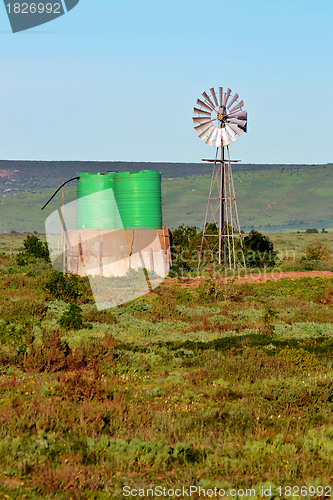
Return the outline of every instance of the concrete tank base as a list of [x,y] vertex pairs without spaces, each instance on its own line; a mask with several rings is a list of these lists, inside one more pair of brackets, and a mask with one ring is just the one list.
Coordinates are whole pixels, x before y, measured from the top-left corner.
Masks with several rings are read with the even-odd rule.
[[92,276],[115,277],[125,276],[130,268],[134,269],[145,268],[149,271],[153,271],[159,276],[165,277],[168,273],[171,266],[170,233],[167,228],[160,229],[123,229],[105,230],[93,229],[67,230],[67,271],[82,276]]

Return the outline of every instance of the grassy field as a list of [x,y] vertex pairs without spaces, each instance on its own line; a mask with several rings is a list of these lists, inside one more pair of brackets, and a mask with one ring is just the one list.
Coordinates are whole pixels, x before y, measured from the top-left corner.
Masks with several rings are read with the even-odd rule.
[[305,256],[305,247],[319,241],[333,251],[333,233],[310,233],[300,232],[300,234],[294,233],[270,233],[269,237],[274,244],[279,256],[285,259],[299,259]]
[[[333,279],[307,278],[257,284],[227,285],[215,280],[200,279],[197,287],[182,280],[167,280],[155,291],[129,304],[102,312],[96,310],[87,280],[67,277],[54,273],[48,263],[31,258],[23,265],[3,254],[0,258],[0,446],[0,498],[76,500],[123,498],[124,487],[146,490],[158,486],[169,489],[202,487],[206,493],[193,493],[191,499],[212,497],[206,490],[222,487],[230,498],[230,487],[240,491],[232,498],[243,498],[242,489],[254,489],[256,498],[295,498],[303,485],[302,498],[322,499],[332,485],[333,441]],[[16,253],[23,244],[19,237],[12,240]],[[270,494],[262,496],[262,487],[272,489]],[[70,304],[78,307],[69,315]],[[8,245],[8,238],[0,242]]]
[[[241,227],[248,232],[252,227],[267,232],[276,232],[306,229],[308,227],[324,228],[333,230],[333,204],[331,195],[333,187],[333,165],[289,167],[281,165],[272,167],[249,166],[242,170],[240,166],[235,168],[234,179]],[[20,186],[6,193],[9,185],[5,178],[0,177],[1,209],[0,232],[21,231],[34,231],[45,232],[45,218],[60,206],[61,200],[60,193],[43,212],[41,208],[59,185],[59,179],[40,179],[32,181],[26,178],[22,183],[13,184]],[[163,219],[172,229],[183,223],[202,227],[204,220],[210,183],[210,174],[198,175],[200,168],[193,168],[193,176],[176,176],[173,170],[171,176],[162,178]],[[65,204],[76,198],[76,187],[74,182],[65,187]],[[209,171],[208,167],[204,167],[203,172]]]

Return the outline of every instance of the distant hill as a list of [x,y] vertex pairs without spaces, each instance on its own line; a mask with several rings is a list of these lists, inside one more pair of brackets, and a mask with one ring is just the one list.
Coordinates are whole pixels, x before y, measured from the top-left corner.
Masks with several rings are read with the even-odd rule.
[[[67,162],[27,161],[0,161],[0,196],[1,200],[0,221],[0,232],[37,230],[43,232],[45,218],[61,203],[60,196],[56,197],[42,213],[40,209],[62,182],[76,176],[77,172],[139,171],[145,169],[159,170],[162,174],[163,211],[164,221],[171,227],[177,227],[180,223],[202,226],[207,202],[212,164],[206,163],[190,163],[92,162],[71,161]],[[282,230],[303,229],[307,227],[333,228],[333,165],[269,165],[235,164],[233,168],[236,192],[241,226],[246,231],[253,227],[261,229],[267,232]],[[76,182],[66,185],[66,203],[76,198]]]
[[[0,195],[8,184],[15,183],[13,186],[14,190],[24,191],[36,187],[56,187],[68,179],[77,175],[77,172],[90,172],[95,173],[100,172],[105,173],[111,171],[132,171],[134,172],[146,169],[156,170],[161,172],[163,178],[174,177],[182,177],[211,174],[212,165],[208,163],[160,163],[138,162],[100,162],[78,161],[10,161],[2,160],[0,163]],[[291,169],[309,168],[309,165],[270,165],[240,164],[236,163],[233,167],[234,172],[251,171]]]

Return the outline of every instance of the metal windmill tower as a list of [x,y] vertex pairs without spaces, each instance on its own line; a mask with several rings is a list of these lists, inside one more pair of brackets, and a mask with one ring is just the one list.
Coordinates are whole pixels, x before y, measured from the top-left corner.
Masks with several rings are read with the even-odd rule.
[[[199,267],[205,240],[210,237],[218,238],[218,263],[231,268],[236,267],[237,257],[237,245],[235,240],[239,238],[241,254],[244,265],[246,267],[242,239],[238,215],[231,164],[237,160],[230,160],[229,146],[231,142],[235,142],[242,133],[247,131],[247,111],[243,110],[244,102],[238,101],[239,97],[236,92],[233,96],[230,87],[223,93],[223,88],[219,87],[218,95],[212,87],[209,94],[203,93],[203,100],[198,99],[193,118],[194,127],[200,138],[207,144],[216,148],[215,159],[202,161],[214,163],[201,245],[199,260]],[[212,233],[209,222],[215,223],[218,227],[218,235]]]

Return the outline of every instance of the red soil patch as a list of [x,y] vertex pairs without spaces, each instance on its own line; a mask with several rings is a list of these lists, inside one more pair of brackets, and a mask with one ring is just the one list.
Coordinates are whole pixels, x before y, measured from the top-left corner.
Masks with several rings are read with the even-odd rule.
[[14,173],[19,171],[17,170],[0,170],[0,177],[9,178],[13,176],[14,175],[16,174]]

